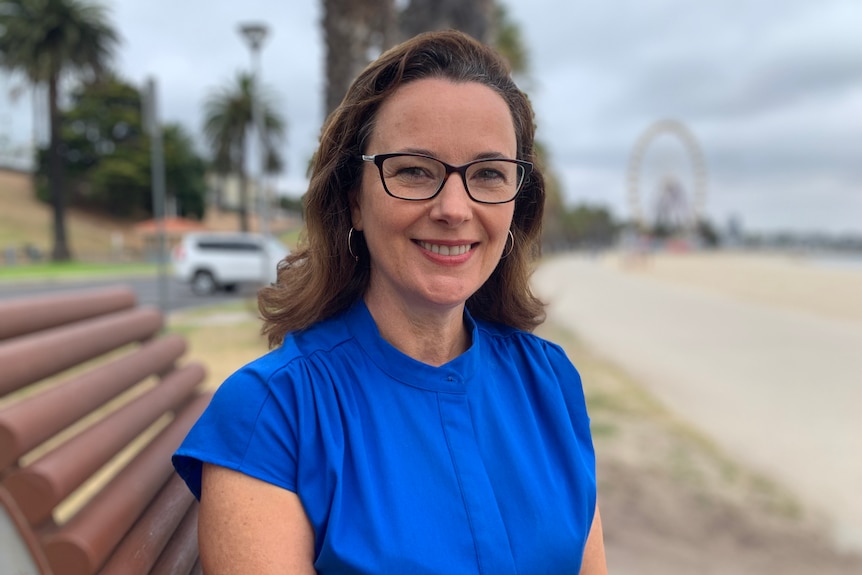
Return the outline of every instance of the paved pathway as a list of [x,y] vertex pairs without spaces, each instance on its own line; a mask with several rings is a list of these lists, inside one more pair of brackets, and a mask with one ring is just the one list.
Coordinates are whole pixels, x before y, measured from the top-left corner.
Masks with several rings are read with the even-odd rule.
[[637,377],[672,410],[692,422],[731,453],[790,488],[807,505],[833,520],[835,541],[841,546],[862,550],[862,322],[844,321],[747,302],[687,287],[663,283],[607,263],[576,256],[560,256],[544,262],[534,277],[537,293],[551,303],[550,316],[572,330],[598,352]]

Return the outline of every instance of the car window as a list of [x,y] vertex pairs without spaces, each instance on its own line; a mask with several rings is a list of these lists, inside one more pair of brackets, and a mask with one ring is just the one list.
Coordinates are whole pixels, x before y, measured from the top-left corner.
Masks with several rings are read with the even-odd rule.
[[237,252],[248,252],[261,251],[261,246],[253,242],[238,240],[212,240],[202,239],[198,241],[198,248],[202,250],[234,251]]

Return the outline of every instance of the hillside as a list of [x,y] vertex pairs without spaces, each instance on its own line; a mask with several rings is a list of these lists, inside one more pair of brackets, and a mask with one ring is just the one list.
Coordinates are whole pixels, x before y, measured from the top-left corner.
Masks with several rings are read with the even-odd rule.
[[[0,170],[0,247],[3,251],[5,259],[7,250],[14,248],[19,259],[23,257],[25,246],[33,246],[43,254],[49,254],[52,244],[52,215],[50,206],[41,203],[34,197],[32,177],[24,173]],[[131,225],[96,217],[76,210],[70,210],[67,221],[69,240],[76,257],[84,259],[107,259],[111,254],[112,236],[117,242],[130,233]]]
[[[28,174],[0,169],[0,261],[7,262],[7,251],[14,249],[17,262],[25,261],[27,245],[36,248],[43,256],[49,254],[52,247],[52,216],[51,207],[38,201],[34,194],[32,177]],[[70,209],[67,214],[68,238],[75,259],[86,261],[100,261],[135,260],[144,258],[144,237],[134,229],[134,222],[96,215],[75,209]],[[210,209],[203,224],[208,230],[236,230],[238,225],[236,214]],[[296,223],[287,221],[271,223],[272,230],[281,233]],[[253,216],[251,220],[252,230],[257,226]]]

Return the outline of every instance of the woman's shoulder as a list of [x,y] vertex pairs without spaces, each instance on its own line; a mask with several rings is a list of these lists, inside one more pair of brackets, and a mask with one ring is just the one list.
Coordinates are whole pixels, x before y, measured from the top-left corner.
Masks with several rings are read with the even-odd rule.
[[[512,382],[517,381],[519,385],[536,392],[533,396],[539,402],[544,400],[539,398],[561,398],[560,405],[566,405],[573,421],[580,421],[586,414],[581,375],[561,345],[538,335],[508,326],[487,322],[476,322],[483,353],[483,361],[487,362],[488,368],[484,371],[494,377],[499,376],[499,370],[504,369],[506,376],[500,380]],[[496,371],[489,366],[496,365]]]
[[513,346],[531,349],[544,355],[550,356],[556,359],[564,359],[568,362],[565,351],[559,344],[538,335],[510,326],[483,320],[476,320],[477,330],[481,338],[498,345],[507,346]]
[[302,385],[303,381],[310,380],[309,372],[313,365],[326,361],[329,355],[339,353],[342,346],[349,345],[353,336],[337,317],[313,325],[303,330],[287,334],[279,346],[245,364],[228,377],[220,387],[220,391],[234,390],[248,397],[260,396],[261,401],[265,395],[284,391],[285,385],[289,381],[291,389]]

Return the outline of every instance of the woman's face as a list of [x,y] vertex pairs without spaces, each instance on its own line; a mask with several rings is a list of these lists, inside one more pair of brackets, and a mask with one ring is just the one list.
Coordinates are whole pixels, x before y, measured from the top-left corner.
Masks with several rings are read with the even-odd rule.
[[[365,162],[360,187],[352,209],[353,227],[364,232],[371,259],[371,276],[366,301],[407,310],[460,307],[486,281],[498,263],[507,241],[514,210],[514,202],[493,205],[476,203],[467,195],[462,178],[456,173],[450,175],[438,195],[427,201],[405,201],[386,194],[376,165]],[[422,79],[405,84],[381,105],[365,154],[370,155],[404,152],[425,154],[455,166],[482,158],[515,158],[517,148],[515,132],[509,108],[501,96],[488,87],[475,82],[457,83],[444,79]]]

